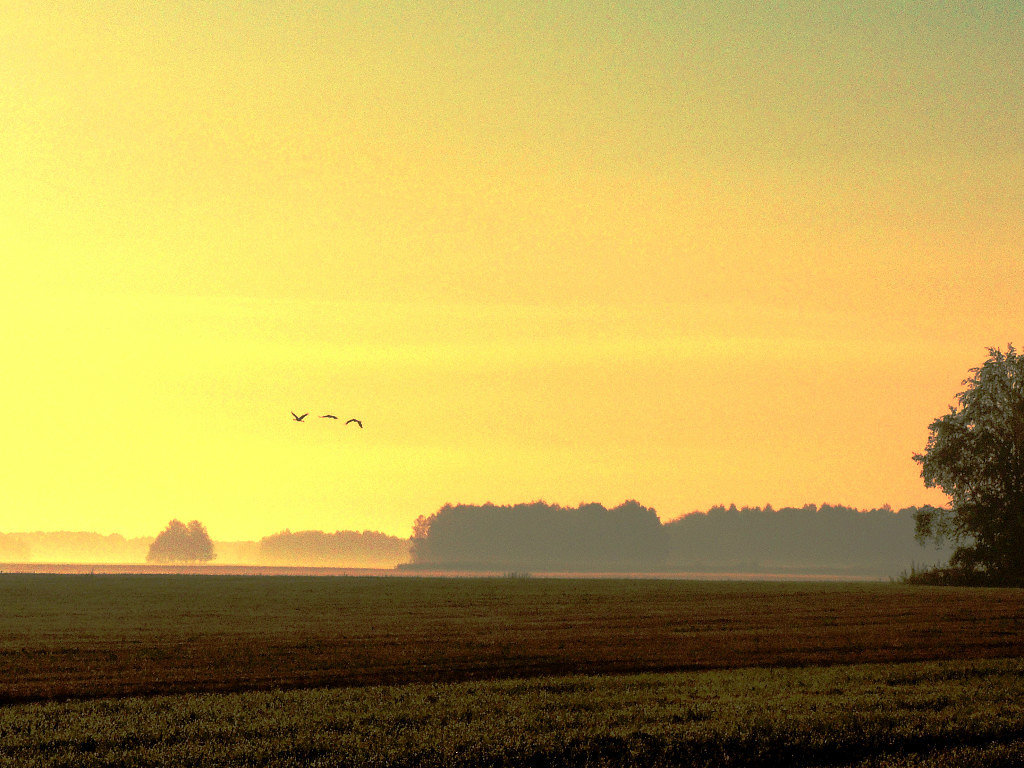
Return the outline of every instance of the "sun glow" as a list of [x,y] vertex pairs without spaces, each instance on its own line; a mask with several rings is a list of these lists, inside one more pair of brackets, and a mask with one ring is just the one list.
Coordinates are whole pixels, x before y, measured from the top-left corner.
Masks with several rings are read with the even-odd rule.
[[[855,10],[831,3],[795,20],[732,6],[703,10],[658,3],[629,15],[608,7],[486,4],[413,13],[388,7],[282,3],[136,7],[113,0],[92,5],[28,3],[0,19],[8,53],[0,64],[0,240],[4,248],[0,352],[8,459],[0,469],[0,529],[77,529],[154,536],[170,517],[202,520],[216,539],[255,538],[284,528],[371,529],[407,536],[414,519],[448,502],[643,502],[666,519],[717,503],[903,505],[943,501],[924,488],[910,454],[923,448],[928,423],[951,402],[965,371],[1022,326],[1020,101],[1019,12],[979,6],[971,17],[935,10]],[[290,419],[296,409],[361,418],[366,427]]]

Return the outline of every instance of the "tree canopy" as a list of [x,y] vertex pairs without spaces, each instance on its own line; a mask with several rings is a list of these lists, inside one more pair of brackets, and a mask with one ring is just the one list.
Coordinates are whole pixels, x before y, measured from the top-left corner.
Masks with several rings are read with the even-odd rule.
[[538,501],[530,504],[502,505],[446,505],[430,516],[417,518],[411,543],[413,565],[473,570],[631,570],[655,567],[663,562],[666,554],[664,533],[655,511],[631,500],[611,509],[595,503],[570,508]]
[[949,413],[932,422],[925,452],[914,455],[927,487],[938,487],[951,498],[948,509],[925,508],[915,516],[917,540],[947,540],[958,544],[949,564],[953,569],[995,583],[1024,583],[1024,358],[1010,344],[1006,352],[990,347],[988,359],[963,382],[967,389],[958,394],[958,404]]
[[214,546],[204,525],[197,520],[190,521],[187,526],[179,520],[175,519],[170,521],[166,529],[159,534],[151,544],[146,558],[148,562],[166,563],[171,562],[207,562],[215,559]]

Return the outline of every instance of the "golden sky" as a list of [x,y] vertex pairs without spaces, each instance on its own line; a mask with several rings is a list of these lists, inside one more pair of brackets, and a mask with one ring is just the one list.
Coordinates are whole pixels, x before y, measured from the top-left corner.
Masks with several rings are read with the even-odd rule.
[[[214,539],[256,538],[284,529],[371,529],[408,536],[414,519],[447,503],[619,503],[633,497],[668,519],[718,503],[779,506],[831,502],[863,507],[943,502],[911,459],[988,348],[1018,341],[1024,318],[1024,7],[1014,2],[563,3],[133,2],[25,1],[0,12],[0,302],[4,459],[0,465],[0,531],[71,529],[153,536],[173,517],[203,520]],[[315,417],[327,412],[363,419],[365,429]]]

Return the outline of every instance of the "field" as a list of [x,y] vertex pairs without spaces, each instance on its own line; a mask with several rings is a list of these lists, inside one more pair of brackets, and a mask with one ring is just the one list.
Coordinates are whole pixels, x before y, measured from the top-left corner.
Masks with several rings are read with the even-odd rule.
[[63,765],[864,765],[1020,765],[1024,759],[1024,648],[1024,594],[1017,590],[941,589],[890,584],[810,584],[593,580],[3,575],[0,588],[0,766]]
[[238,766],[385,766],[414,768],[496,766],[774,766],[809,768],[829,766],[963,768],[1024,765],[1024,662],[1016,660],[977,661],[668,673],[627,676],[567,677],[463,683],[136,698],[20,705],[0,709],[0,768]]

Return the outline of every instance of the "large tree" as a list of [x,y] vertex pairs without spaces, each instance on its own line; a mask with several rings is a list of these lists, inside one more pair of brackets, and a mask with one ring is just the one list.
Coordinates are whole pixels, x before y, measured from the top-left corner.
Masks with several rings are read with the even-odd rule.
[[214,546],[204,525],[197,520],[191,521],[187,526],[179,520],[175,519],[170,521],[166,529],[156,537],[150,546],[146,559],[150,562],[206,562],[215,559]]
[[913,456],[922,466],[922,476],[927,487],[938,487],[952,498],[947,509],[924,508],[915,515],[917,540],[948,540],[959,545],[949,563],[954,569],[998,583],[1019,583],[1024,581],[1024,358],[1009,344],[1007,353],[990,347],[988,359],[963,382],[967,388],[958,395],[958,403],[946,415],[932,422],[925,452]]

